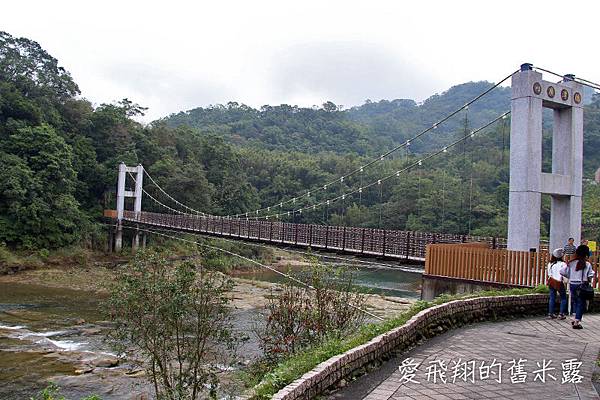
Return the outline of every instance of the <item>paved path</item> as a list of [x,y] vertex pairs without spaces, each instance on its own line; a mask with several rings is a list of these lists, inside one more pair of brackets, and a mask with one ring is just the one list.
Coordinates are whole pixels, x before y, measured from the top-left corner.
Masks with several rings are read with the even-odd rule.
[[[478,324],[448,332],[429,341],[407,353],[384,364],[381,369],[358,379],[343,389],[331,395],[329,399],[363,399],[367,400],[424,399],[448,400],[469,399],[535,399],[550,398],[563,400],[570,399],[600,399],[591,381],[595,363],[600,350],[600,315],[588,314],[583,317],[584,330],[573,330],[568,319],[563,321],[533,318],[504,322]],[[561,383],[563,376],[563,362],[570,359],[576,359],[582,362],[579,373],[583,378],[580,384]],[[419,383],[403,382],[399,366],[410,357],[417,363],[421,363],[413,379]],[[491,373],[487,380],[481,380],[481,361],[485,362],[484,366],[489,366],[495,358],[501,365],[501,383],[495,382],[499,375]],[[511,360],[527,359],[523,369],[527,374],[525,383],[511,383],[511,376],[519,376],[517,368],[510,370]],[[556,377],[556,382],[546,375],[546,384],[536,380],[534,371],[541,369],[536,362],[543,366],[543,359],[553,361],[548,367],[547,373]],[[439,381],[441,375],[433,373],[434,363],[446,362],[446,384]],[[460,373],[453,382],[453,366],[458,364]],[[438,379],[437,383],[433,383],[434,374]],[[432,373],[427,377],[428,366]],[[476,362],[464,364],[464,360]],[[496,366],[491,372],[498,371]]]

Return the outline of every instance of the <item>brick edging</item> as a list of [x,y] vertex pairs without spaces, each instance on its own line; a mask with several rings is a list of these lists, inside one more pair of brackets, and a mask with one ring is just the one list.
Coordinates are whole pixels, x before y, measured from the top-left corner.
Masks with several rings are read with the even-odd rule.
[[280,390],[271,399],[278,400],[312,399],[334,385],[342,379],[350,376],[355,371],[373,362],[390,355],[394,352],[401,352],[409,349],[422,339],[427,339],[459,326],[469,323],[482,321],[504,316],[515,316],[545,313],[548,305],[548,294],[528,294],[527,295],[497,296],[457,300],[431,307],[421,311],[408,320],[405,324],[373,338],[368,342],[322,362],[313,369]]

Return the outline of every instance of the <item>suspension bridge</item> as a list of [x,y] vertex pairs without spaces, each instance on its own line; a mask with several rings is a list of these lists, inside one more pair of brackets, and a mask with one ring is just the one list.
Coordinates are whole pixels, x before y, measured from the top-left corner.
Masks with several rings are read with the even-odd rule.
[[[519,70],[511,73],[469,101],[402,143],[357,168],[326,183],[257,209],[231,215],[212,215],[184,204],[165,191],[141,165],[130,167],[122,163],[119,167],[116,210],[105,210],[105,216],[115,221],[114,244],[117,251],[122,247],[122,227],[133,228],[133,248],[140,244],[140,225],[150,229],[167,229],[172,232],[191,233],[277,245],[294,246],[371,257],[383,257],[403,261],[426,262],[425,274],[439,277],[520,286],[531,286],[544,282],[543,266],[546,261],[548,244],[540,244],[540,214],[542,194],[549,194],[552,199],[549,248],[561,247],[569,237],[581,238],[582,159],[583,151],[583,86],[600,89],[596,83],[569,75],[562,75],[524,63]],[[367,189],[381,187],[436,158],[445,156],[450,149],[485,132],[493,125],[506,120],[510,115],[510,186],[508,220],[508,238],[486,237],[445,233],[421,232],[360,227],[297,223],[285,221],[362,195]],[[412,141],[423,138],[461,112],[465,110],[510,79],[512,88],[511,109],[494,117],[476,129],[466,131],[463,136],[431,153],[423,155],[399,170],[381,175],[372,181],[355,185],[344,191],[341,185],[352,177],[378,165],[402,148],[408,148]],[[542,172],[542,112],[545,107],[553,110],[552,173]],[[163,212],[142,211],[142,196],[150,198]],[[159,192],[151,194],[142,186],[145,176]],[[542,80],[542,72],[560,77],[560,82]],[[129,197],[134,198],[134,210],[125,210],[125,200]],[[127,176],[135,184],[133,189],[126,189]],[[337,184],[341,193],[329,194]]]

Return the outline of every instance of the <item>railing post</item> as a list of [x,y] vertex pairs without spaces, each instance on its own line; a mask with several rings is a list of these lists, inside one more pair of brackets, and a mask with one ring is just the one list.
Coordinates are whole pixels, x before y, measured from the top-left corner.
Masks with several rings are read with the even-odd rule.
[[226,218],[222,217],[221,218],[221,231],[220,233],[222,237],[224,234],[224,219]]
[[383,236],[382,249],[382,256],[385,256],[386,244],[386,231],[384,228],[383,232]]
[[308,246],[311,247],[312,245],[312,232],[313,224],[310,224],[309,227],[309,231],[308,236],[309,234],[308,242]]
[[364,249],[365,235],[365,229],[367,228],[362,228],[361,237],[361,253],[364,253]]
[[329,228],[329,225],[326,226],[325,239],[325,249],[329,248],[328,247]]
[[269,242],[272,242],[272,235],[273,227],[273,223],[271,220],[269,230]]
[[258,232],[257,237],[258,235],[258,240],[262,239],[261,238],[261,222],[257,220],[256,222],[258,225]]
[[492,249],[496,249],[497,247],[497,239],[498,238],[494,237],[492,239]]
[[246,221],[247,229],[247,237],[249,240],[250,236],[250,220],[247,219]]
[[342,247],[342,251],[346,250],[345,249],[346,239],[346,226],[344,226],[343,229]]
[[411,232],[409,231],[407,231],[406,240],[406,260],[409,260],[410,248]]
[[282,230],[281,239],[281,243],[284,243],[285,239],[285,222],[282,222]]
[[298,228],[299,224],[297,222],[295,225],[295,234],[294,234],[295,236],[294,241],[297,246],[298,242]]

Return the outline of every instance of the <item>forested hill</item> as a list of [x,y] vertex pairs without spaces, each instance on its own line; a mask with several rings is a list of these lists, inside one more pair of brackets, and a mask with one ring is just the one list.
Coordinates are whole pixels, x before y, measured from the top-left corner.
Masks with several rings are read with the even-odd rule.
[[[187,125],[204,134],[215,133],[225,137],[232,143],[240,145],[253,145],[268,149],[293,150],[308,152],[331,151],[339,153],[354,152],[360,154],[373,154],[408,139],[492,86],[490,82],[471,82],[455,86],[443,93],[434,95],[420,104],[408,99],[384,100],[374,102],[367,100],[363,105],[344,110],[329,101],[318,108],[304,108],[290,105],[266,106],[256,109],[235,102],[203,108],[201,107],[171,115],[161,121],[172,127]],[[467,124],[476,128],[510,108],[510,89],[501,87],[494,90],[469,108]],[[465,115],[463,114],[440,127],[435,141],[416,142],[412,150],[418,152],[425,151],[449,141],[457,129],[465,126]]]
[[[135,120],[146,109],[129,100],[95,106],[84,98],[68,71],[36,42],[0,31],[0,220],[0,264],[4,246],[30,250],[59,248],[72,245],[103,246],[106,228],[101,221],[102,209],[113,207],[118,163],[141,164],[168,193],[192,208],[217,215],[237,214],[269,206],[329,182],[369,161],[372,154],[399,143],[463,104],[491,85],[485,82],[461,84],[420,104],[407,100],[369,102],[346,111],[329,102],[317,109],[288,106],[266,106],[258,110],[234,103],[192,110],[144,126]],[[314,196],[302,198],[303,204],[317,203],[399,171],[406,171],[398,177],[322,209],[288,217],[286,221],[499,236],[506,235],[508,192],[508,119],[493,126],[480,135],[417,168],[404,168],[414,163],[418,153],[440,148],[441,144],[464,135],[465,121],[473,129],[509,109],[508,89],[500,88],[410,146],[409,153],[403,150]],[[584,166],[588,177],[600,164],[600,97],[596,97],[585,110]],[[587,238],[600,238],[600,186],[586,183],[583,204]],[[145,182],[145,189],[172,207],[179,207],[161,194],[151,182]],[[143,210],[165,211],[148,196],[143,197]],[[542,204],[544,230],[548,223],[550,203],[546,197]],[[552,142],[548,135],[544,142],[546,169]]]

